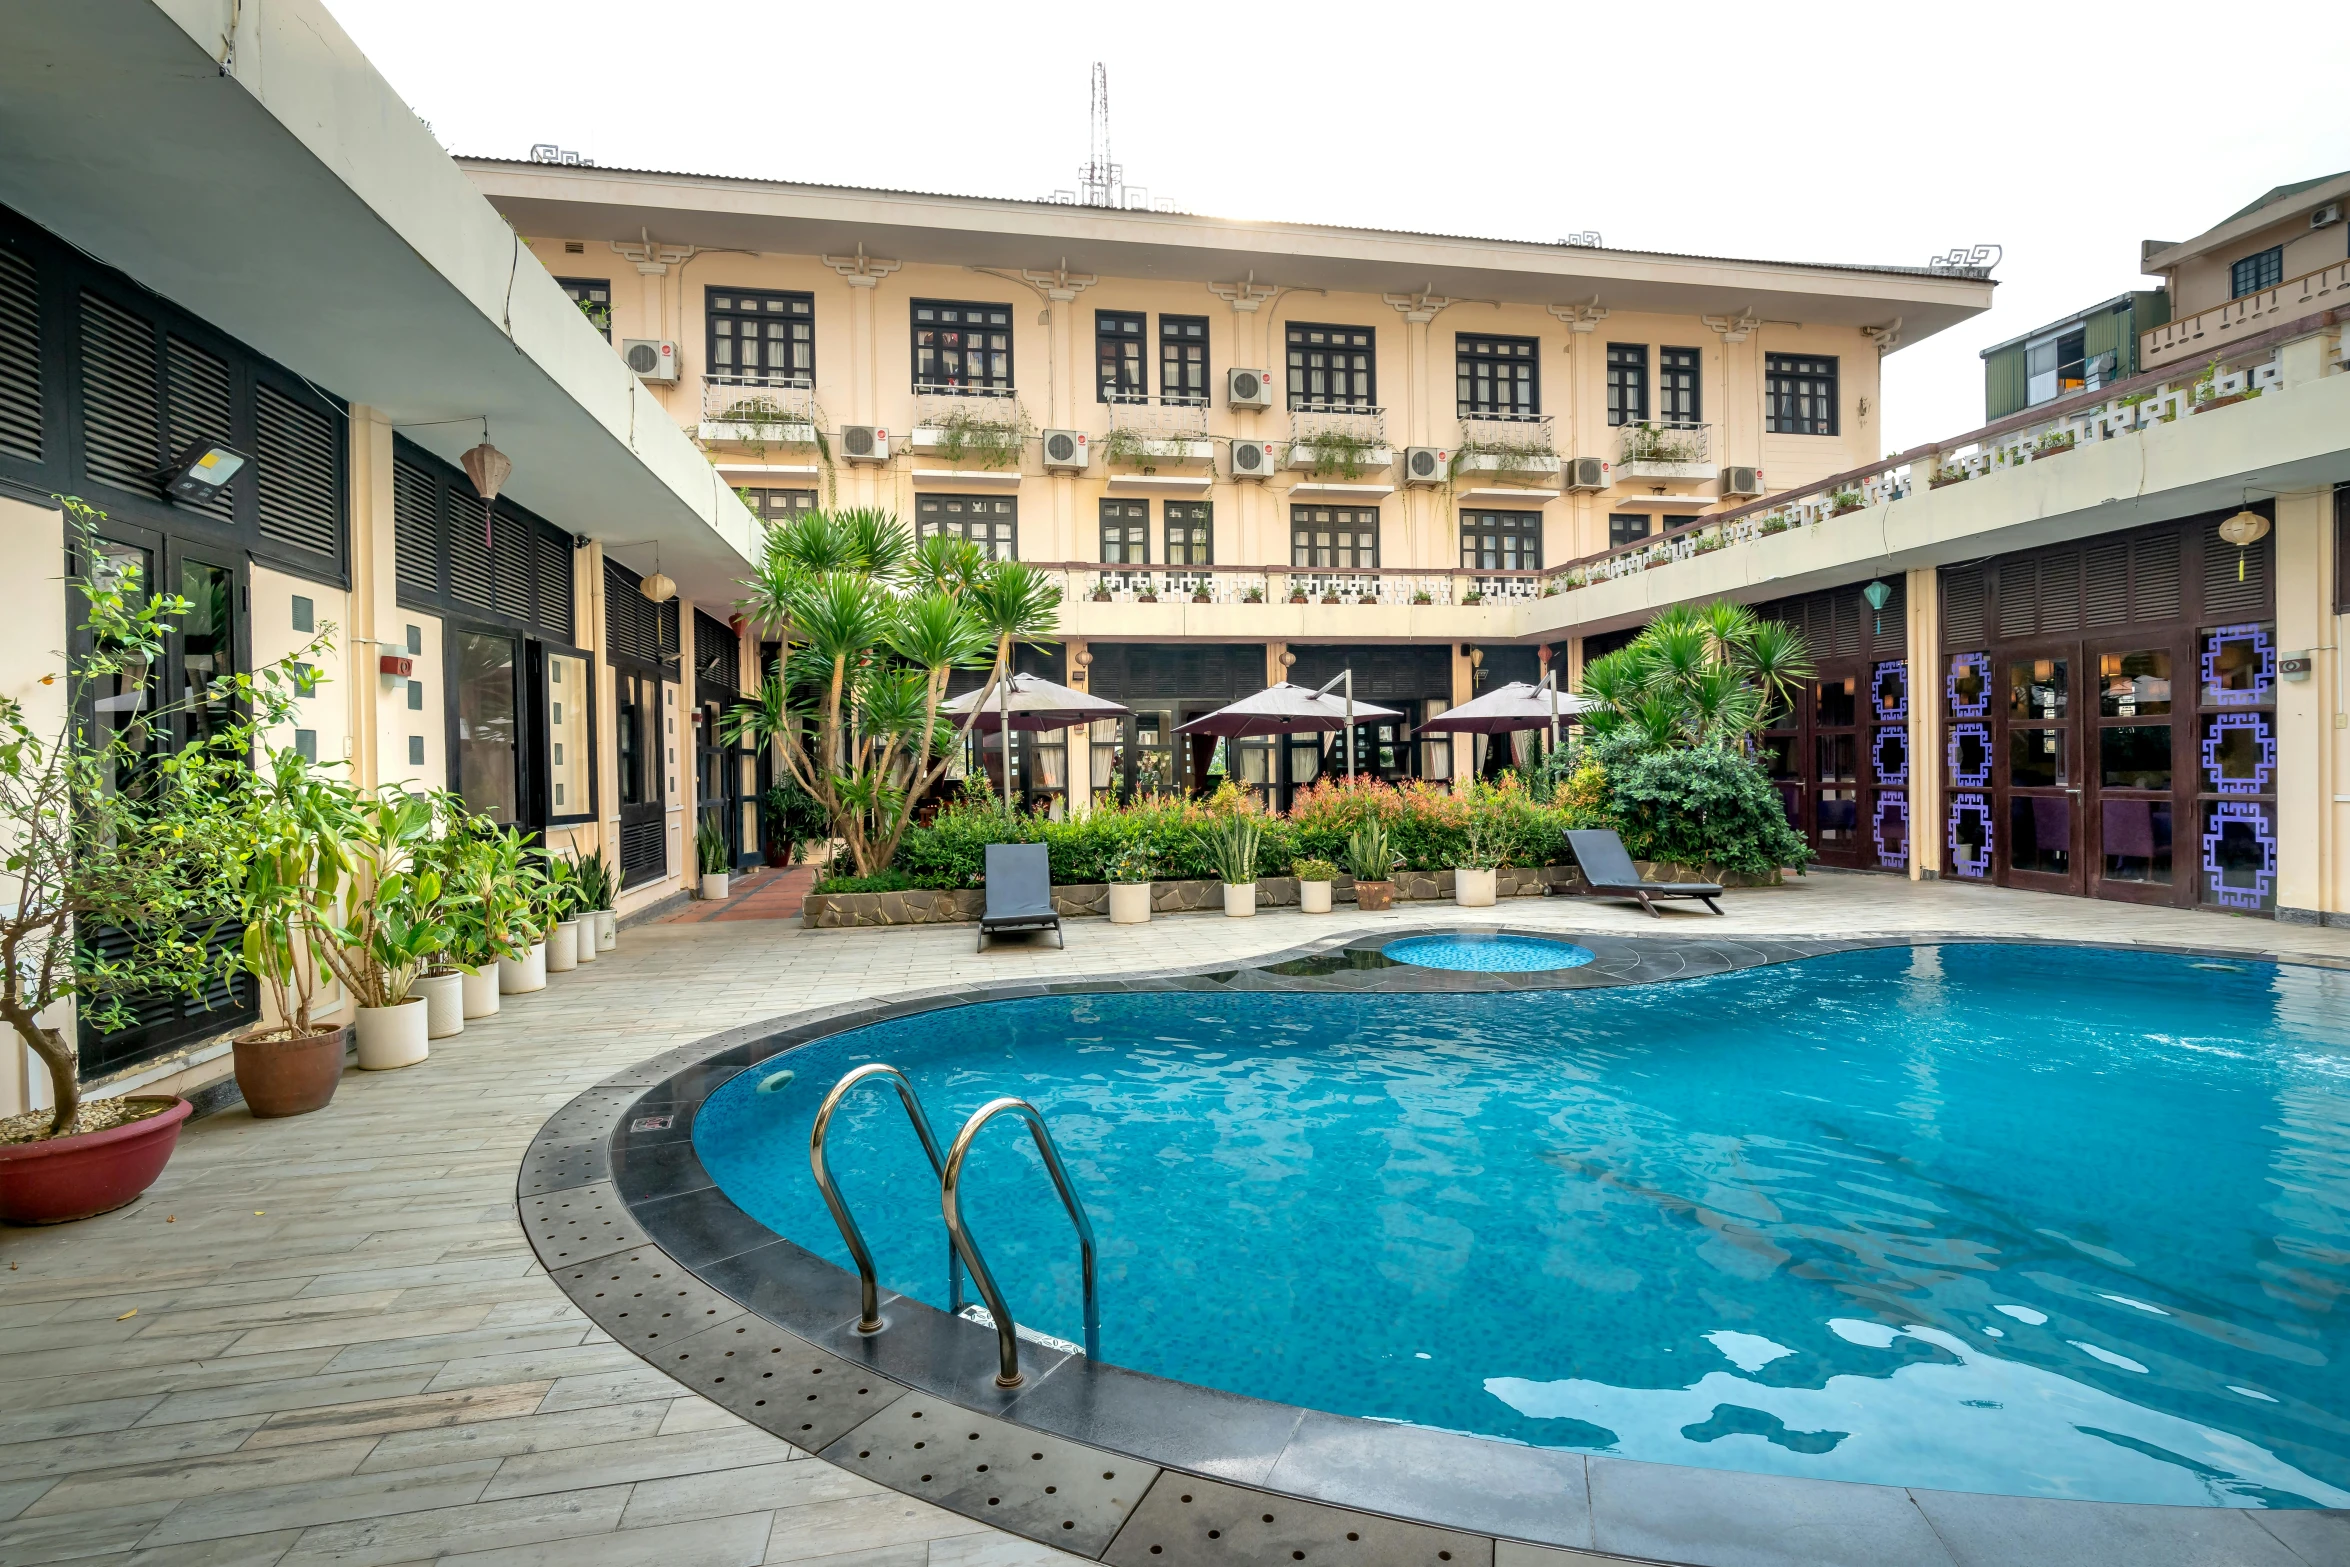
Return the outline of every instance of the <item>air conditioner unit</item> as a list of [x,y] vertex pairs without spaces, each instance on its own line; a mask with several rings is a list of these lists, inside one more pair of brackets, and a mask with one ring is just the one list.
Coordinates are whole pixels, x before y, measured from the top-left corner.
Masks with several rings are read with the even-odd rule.
[[1042,432],[1041,438],[1044,466],[1048,472],[1083,472],[1088,468],[1090,459],[1089,437],[1086,432],[1063,429],[1047,429]]
[[1237,479],[1266,479],[1275,471],[1278,465],[1278,456],[1274,443],[1257,441],[1233,441],[1230,447],[1230,475]]
[[675,341],[631,339],[621,343],[622,357],[629,368],[642,379],[649,382],[673,383],[679,380],[679,348]]
[[2327,226],[2341,220],[2341,208],[2339,203],[2328,203],[2316,209],[2310,214],[2309,225],[2312,230]]
[[1450,453],[1442,449],[1427,447],[1411,447],[1406,450],[1404,464],[1404,480],[1407,486],[1432,486],[1442,484],[1448,476]]
[[1228,407],[1234,410],[1263,410],[1272,406],[1272,378],[1260,369],[1236,369],[1228,370]]
[[1754,498],[1765,494],[1762,472],[1758,467],[1742,466],[1729,466],[1721,470],[1719,484],[1721,497]]
[[1567,487],[1569,491],[1593,491],[1604,490],[1609,486],[1608,465],[1604,460],[1593,457],[1576,457],[1567,464]]
[[852,463],[883,464],[888,462],[890,455],[890,438],[885,428],[852,425],[843,427],[840,437],[842,455]]

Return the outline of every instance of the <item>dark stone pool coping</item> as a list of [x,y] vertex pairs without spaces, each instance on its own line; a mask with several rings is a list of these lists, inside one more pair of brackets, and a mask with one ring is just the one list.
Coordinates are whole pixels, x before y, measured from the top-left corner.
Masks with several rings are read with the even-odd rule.
[[[698,1107],[736,1073],[818,1039],[883,1020],[983,1001],[1133,991],[1486,992],[1647,984],[1865,948],[2000,941],[1964,931],[1815,939],[1589,934],[1457,921],[1442,927],[1569,940],[1594,951],[1593,963],[1567,971],[1481,974],[1398,966],[1283,976],[1266,969],[1429,931],[1353,931],[1246,962],[1116,976],[938,988],[746,1024],[654,1057],[579,1094],[540,1129],[517,1179],[522,1222],[547,1272],[606,1333],[688,1387],[800,1447],[889,1487],[1063,1550],[1126,1567],[1236,1567],[1240,1563],[1336,1563],[1351,1567],[1570,1567],[1578,1561],[1625,1560],[1723,1567],[1979,1567],[2064,1561],[2068,1567],[2313,1567],[2350,1562],[2350,1511],[2287,1511],[2062,1501],[1818,1480],[1632,1461],[1325,1413],[1176,1382],[1023,1340],[1023,1386],[997,1389],[995,1333],[911,1298],[884,1292],[882,1333],[859,1335],[856,1276],[764,1228],[717,1189],[691,1144]],[[2305,956],[2138,943],[2120,948],[2242,961],[2309,962]]]

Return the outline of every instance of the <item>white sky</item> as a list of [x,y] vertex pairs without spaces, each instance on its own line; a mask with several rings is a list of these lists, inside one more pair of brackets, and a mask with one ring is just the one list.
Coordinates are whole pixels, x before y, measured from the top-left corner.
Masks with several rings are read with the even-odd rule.
[[604,164],[1010,197],[1070,187],[1087,152],[1090,62],[1108,64],[1114,151],[1133,182],[1189,211],[1539,240],[1596,228],[1609,246],[1764,258],[1909,264],[1978,240],[2005,245],[1994,309],[1887,362],[1885,437],[1895,451],[1981,423],[1980,349],[2134,286],[2140,240],[2197,234],[2272,186],[2350,168],[2350,29],[2186,5],[1728,5],[1699,0],[1584,9],[1542,4],[991,7],[640,0],[325,0],[373,61],[454,152],[516,157],[549,140]]

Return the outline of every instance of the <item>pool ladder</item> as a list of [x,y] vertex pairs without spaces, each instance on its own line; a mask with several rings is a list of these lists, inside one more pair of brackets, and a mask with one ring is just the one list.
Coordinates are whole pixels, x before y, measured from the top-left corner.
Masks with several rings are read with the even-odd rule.
[[948,1263],[950,1310],[959,1316],[963,1309],[961,1269],[967,1266],[995,1326],[999,1356],[998,1387],[1020,1386],[1017,1327],[1002,1292],[961,1215],[961,1185],[964,1166],[978,1132],[997,1115],[1013,1111],[1023,1118],[1078,1237],[1081,1264],[1086,1356],[1098,1360],[1099,1344],[1096,1243],[1090,1222],[1071,1185],[1056,1144],[1041,1114],[1027,1100],[1006,1095],[981,1106],[963,1125],[943,1160],[932,1127],[907,1076],[892,1065],[868,1062],[844,1075],[824,1098],[811,1129],[810,1156],[815,1182],[856,1264],[861,1288],[859,1333],[878,1333],[885,1325],[878,1312],[878,1281],[871,1252],[830,1171],[826,1145],[832,1118],[850,1090],[868,1078],[885,1077],[892,1083],[939,1181],[943,1218],[950,1242]]

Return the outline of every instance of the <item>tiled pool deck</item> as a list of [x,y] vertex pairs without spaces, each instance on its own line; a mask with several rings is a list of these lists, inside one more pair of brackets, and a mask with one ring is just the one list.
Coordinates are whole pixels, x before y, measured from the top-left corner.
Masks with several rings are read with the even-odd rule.
[[[1804,939],[1933,932],[2224,948],[2350,964],[2350,933],[1892,879],[1821,875],[1781,890],[1731,896],[1728,919],[1676,910],[1660,923],[1627,905],[1529,898],[1486,912],[1407,904],[1389,916],[1193,915],[1132,927],[1073,921],[1068,949],[1009,942],[974,955],[967,927],[817,932],[766,919],[651,925],[625,932],[621,949],[441,1044],[424,1066],[384,1075],[350,1073],[327,1112],[261,1123],[236,1110],[193,1125],[158,1188],[125,1211],[54,1231],[0,1231],[0,1378],[0,1561],[140,1563],[702,1563],[827,1562],[832,1567],[991,1567],[1074,1558],[892,1491],[805,1454],[685,1390],[588,1322],[539,1267],[516,1214],[515,1174],[542,1122],[589,1085],[661,1052],[747,1022],[922,990],[1210,965],[1272,953],[1345,930],[1486,924],[1644,936]],[[2085,1510],[2056,1515],[2001,1555],[1978,1533],[1921,1533],[1909,1561],[2203,1562],[2306,1567],[2350,1561],[2350,1523],[2334,1515],[2213,1513],[2199,1544],[2143,1540]],[[1852,1560],[1818,1518],[1753,1519],[1751,1547],[1730,1558],[1677,1551],[1669,1518],[1638,1557],[1799,1563]],[[1619,1557],[1504,1546],[1502,1567],[1558,1567]]]

